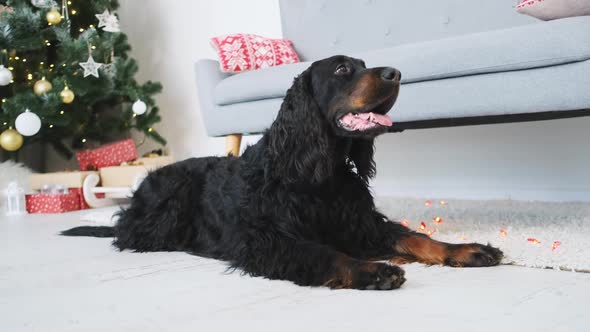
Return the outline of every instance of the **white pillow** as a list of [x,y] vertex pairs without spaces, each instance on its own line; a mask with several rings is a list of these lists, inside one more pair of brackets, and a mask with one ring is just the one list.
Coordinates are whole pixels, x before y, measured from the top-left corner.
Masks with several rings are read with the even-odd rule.
[[516,7],[517,12],[538,18],[542,20],[550,20],[568,17],[590,15],[590,0],[522,0]]

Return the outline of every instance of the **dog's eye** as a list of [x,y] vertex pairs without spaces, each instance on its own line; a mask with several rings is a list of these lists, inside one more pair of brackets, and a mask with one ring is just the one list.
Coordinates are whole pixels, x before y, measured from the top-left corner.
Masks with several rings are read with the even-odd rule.
[[347,65],[341,64],[336,69],[335,74],[340,75],[344,75],[349,73],[350,71],[350,70]]

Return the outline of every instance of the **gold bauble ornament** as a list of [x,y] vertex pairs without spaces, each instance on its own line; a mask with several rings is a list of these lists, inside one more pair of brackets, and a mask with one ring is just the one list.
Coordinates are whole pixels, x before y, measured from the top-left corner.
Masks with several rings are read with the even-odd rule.
[[58,24],[61,22],[62,18],[61,14],[59,13],[57,9],[53,8],[51,10],[47,12],[46,17],[47,21],[51,24]]
[[63,103],[68,104],[72,103],[75,97],[75,95],[73,91],[68,88],[68,86],[65,86],[63,90],[60,92],[60,96],[62,100]]
[[45,94],[51,90],[52,88],[52,84],[43,77],[42,79],[35,82],[33,89],[34,89],[34,93],[39,96]]
[[23,136],[15,130],[10,128],[0,134],[0,145],[4,150],[11,151],[15,151],[21,148],[23,144]]

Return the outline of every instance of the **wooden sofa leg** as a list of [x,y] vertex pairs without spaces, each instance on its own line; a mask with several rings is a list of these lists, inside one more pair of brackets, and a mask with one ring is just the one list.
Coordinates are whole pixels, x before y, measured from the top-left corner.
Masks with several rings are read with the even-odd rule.
[[226,142],[225,155],[230,156],[228,155],[239,156],[240,147],[241,143],[242,135],[240,134],[232,134],[225,137]]

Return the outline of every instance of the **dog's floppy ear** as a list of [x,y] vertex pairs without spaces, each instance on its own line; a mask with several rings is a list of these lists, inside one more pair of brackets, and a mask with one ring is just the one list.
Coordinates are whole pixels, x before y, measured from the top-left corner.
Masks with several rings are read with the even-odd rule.
[[280,178],[286,182],[295,183],[305,182],[320,183],[333,173],[333,160],[330,145],[329,126],[313,97],[313,90],[311,84],[311,69],[310,67],[294,80],[292,87],[288,91],[276,119],[269,131],[269,150],[270,164],[268,168],[269,175]]
[[357,174],[366,182],[371,178],[375,176],[376,170],[376,166],[373,158],[374,152],[374,139],[353,139],[350,147],[348,155],[348,159],[353,162],[357,170]]

